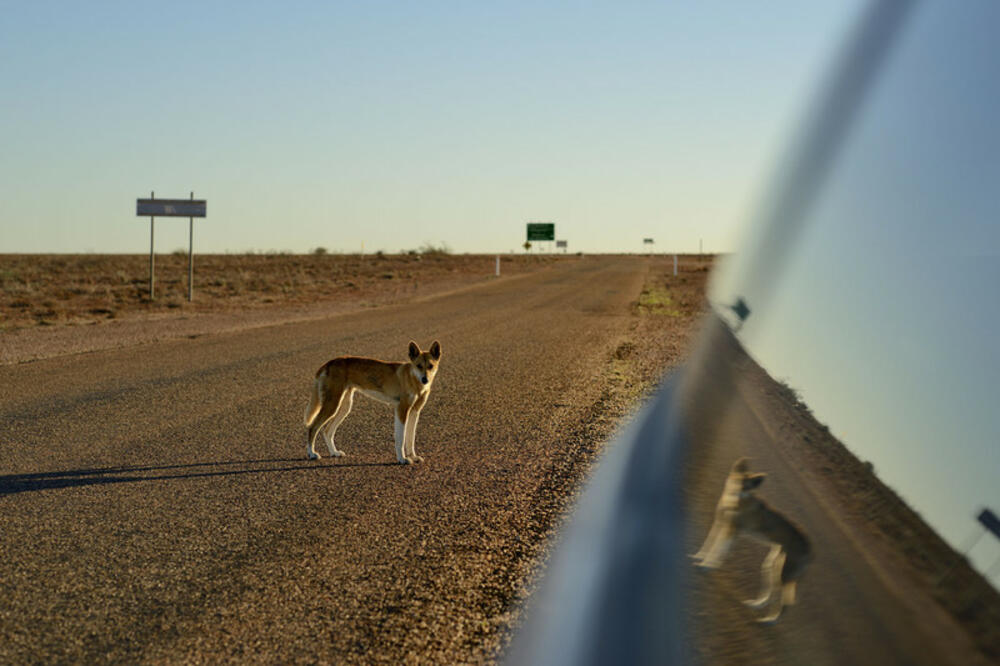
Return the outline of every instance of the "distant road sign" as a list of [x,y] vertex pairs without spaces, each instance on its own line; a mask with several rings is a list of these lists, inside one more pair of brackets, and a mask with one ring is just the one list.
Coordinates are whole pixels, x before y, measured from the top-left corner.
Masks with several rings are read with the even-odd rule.
[[557,241],[556,242],[556,247],[559,248],[567,248],[568,243],[564,240],[559,240]]
[[162,216],[191,217],[206,217],[207,204],[205,200],[179,199],[137,199],[137,216],[143,217]]
[[150,301],[155,300],[155,263],[154,240],[155,216],[185,217],[189,218],[189,247],[188,300],[193,301],[193,218],[198,217],[202,218],[206,217],[206,200],[195,200],[192,191],[189,199],[155,199],[155,191],[151,191],[151,196],[147,199],[137,199],[137,216],[150,218],[150,264],[149,295]]
[[527,241],[551,241],[555,240],[554,223],[527,223]]
[[643,242],[645,243],[643,244],[654,244],[654,239],[652,238],[644,238]]

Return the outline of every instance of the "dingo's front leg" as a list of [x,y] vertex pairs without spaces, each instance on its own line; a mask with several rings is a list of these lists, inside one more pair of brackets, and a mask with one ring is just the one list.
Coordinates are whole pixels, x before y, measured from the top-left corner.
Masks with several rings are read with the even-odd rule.
[[710,545],[709,549],[701,560],[696,563],[700,567],[712,569],[718,568],[727,555],[731,547],[735,535],[731,526],[727,524],[723,524]]
[[415,433],[419,419],[421,410],[425,401],[425,397],[421,397],[417,401],[409,410],[408,417],[405,423],[404,434],[404,456],[414,462],[423,462],[424,459],[415,453]]
[[710,552],[722,529],[723,522],[717,517],[713,522],[708,534],[700,549],[694,554],[689,556],[699,564],[706,556]]
[[407,421],[409,417],[410,410],[409,405],[405,405],[401,402],[396,408],[395,413],[395,448],[397,460],[400,464],[409,464],[415,461],[407,457],[404,447]]
[[404,456],[413,462],[419,463],[424,461],[423,457],[416,454],[415,449],[415,432],[419,416],[419,412],[411,411],[410,415],[405,425],[404,432]]

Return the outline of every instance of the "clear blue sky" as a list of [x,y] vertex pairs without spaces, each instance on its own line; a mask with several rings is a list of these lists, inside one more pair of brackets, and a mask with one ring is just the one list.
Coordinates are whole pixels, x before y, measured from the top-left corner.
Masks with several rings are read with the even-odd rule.
[[[755,2],[682,2],[533,3],[407,2],[206,3],[202,2],[5,2],[0,23],[0,134],[0,252],[146,252],[149,222],[135,217],[135,199],[144,196],[187,197],[190,191],[208,200],[208,219],[196,222],[196,252],[284,250],[396,251],[442,241],[458,252],[497,252],[519,247],[527,220],[552,220],[573,251],[635,251],[647,235],[664,251],[729,250],[823,68],[860,8],[854,0]],[[166,252],[188,245],[186,219],[157,223],[157,249]]]

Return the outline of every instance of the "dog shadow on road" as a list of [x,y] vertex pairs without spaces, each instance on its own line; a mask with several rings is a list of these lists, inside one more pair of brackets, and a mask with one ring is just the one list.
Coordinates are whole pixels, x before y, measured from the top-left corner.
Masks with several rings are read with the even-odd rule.
[[[282,472],[310,471],[349,467],[384,467],[397,466],[396,462],[353,462],[319,463],[312,461],[307,463],[300,458],[276,458],[276,459],[220,461],[184,464],[143,466],[124,466],[5,475],[0,475],[0,496],[44,490],[109,484],[160,481]],[[246,467],[264,465],[255,469]]]

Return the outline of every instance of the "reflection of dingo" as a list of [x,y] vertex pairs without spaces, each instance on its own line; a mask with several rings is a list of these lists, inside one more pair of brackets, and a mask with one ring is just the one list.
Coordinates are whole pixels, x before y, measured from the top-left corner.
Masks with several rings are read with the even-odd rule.
[[753,491],[764,481],[765,473],[749,473],[749,460],[741,457],[733,466],[716,509],[715,520],[704,543],[698,552],[692,556],[698,566],[713,569],[718,568],[727,554],[735,537],[743,533],[770,544],[771,548],[762,565],[762,588],[759,598],[743,602],[753,608],[771,607],[770,612],[757,621],[774,622],[780,616],[783,606],[794,604],[796,585],[811,557],[810,543],[802,531],[784,516],[753,495]]
[[395,407],[395,447],[397,459],[400,463],[414,463],[424,461],[415,451],[415,432],[420,413],[428,397],[441,355],[441,345],[435,340],[427,352],[422,352],[412,340],[409,344],[409,363],[390,362],[358,357],[340,357],[327,362],[317,372],[310,401],[305,417],[307,431],[307,454],[310,459],[320,458],[314,447],[317,434],[322,432],[331,456],[341,457],[345,454],[334,445],[334,433],[350,411],[355,390]]

